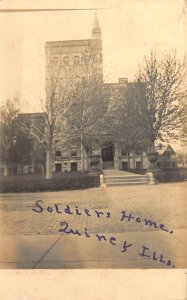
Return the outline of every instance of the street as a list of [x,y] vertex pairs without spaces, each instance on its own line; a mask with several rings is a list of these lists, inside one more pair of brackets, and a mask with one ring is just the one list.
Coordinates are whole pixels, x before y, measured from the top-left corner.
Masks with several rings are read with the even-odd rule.
[[169,184],[96,188],[72,191],[35,193],[5,194],[0,194],[0,232],[1,236],[0,247],[0,268],[60,269],[67,268],[154,268],[159,269],[183,268],[187,268],[187,202],[185,198],[186,188],[186,182]]

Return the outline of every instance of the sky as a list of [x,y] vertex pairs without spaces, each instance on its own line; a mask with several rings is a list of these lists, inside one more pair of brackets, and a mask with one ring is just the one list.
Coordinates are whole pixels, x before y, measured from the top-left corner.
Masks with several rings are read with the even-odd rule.
[[[57,40],[90,39],[94,13],[97,12],[102,32],[104,78],[106,82],[117,82],[119,77],[126,77],[131,81],[143,59],[153,49],[164,51],[175,49],[179,57],[183,57],[187,48],[186,44],[187,38],[187,34],[184,17],[184,2],[180,0],[131,0],[115,1],[111,0],[105,1],[62,1],[54,1],[27,0],[21,1],[1,0],[0,6],[0,103],[4,102],[7,98],[12,98],[16,96],[20,98],[22,112],[40,111],[40,107],[41,99],[45,99],[45,42]],[[46,12],[6,12],[2,9],[7,9],[32,8],[49,8],[78,9],[73,10]]]

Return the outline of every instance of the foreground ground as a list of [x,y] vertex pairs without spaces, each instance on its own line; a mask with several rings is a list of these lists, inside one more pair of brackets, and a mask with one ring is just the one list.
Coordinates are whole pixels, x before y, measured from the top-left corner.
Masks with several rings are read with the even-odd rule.
[[[0,195],[0,268],[110,268],[187,268],[187,218],[186,183],[133,186],[102,188],[96,188],[80,191],[10,194]],[[60,229],[67,232],[59,232]],[[154,222],[151,226],[150,221]]]

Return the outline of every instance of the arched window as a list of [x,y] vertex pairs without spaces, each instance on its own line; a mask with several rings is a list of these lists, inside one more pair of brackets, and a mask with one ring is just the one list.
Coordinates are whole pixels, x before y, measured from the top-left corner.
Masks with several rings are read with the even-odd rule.
[[80,63],[79,56],[74,56],[74,65],[79,65]]
[[58,65],[58,61],[59,61],[57,56],[53,57],[53,65],[56,66]]
[[68,56],[64,56],[63,60],[64,64],[64,65],[68,65],[69,63],[69,57]]
[[89,55],[85,55],[85,63],[88,64],[90,60],[90,56]]

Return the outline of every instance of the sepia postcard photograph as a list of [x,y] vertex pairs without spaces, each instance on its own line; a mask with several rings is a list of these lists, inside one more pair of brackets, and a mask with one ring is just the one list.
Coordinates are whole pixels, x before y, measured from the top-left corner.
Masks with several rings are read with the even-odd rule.
[[[187,268],[187,139],[187,105],[186,55],[187,43],[187,1],[174,0],[73,1],[6,1],[0,0],[0,202],[0,270],[17,269],[76,269],[175,270]],[[123,299],[114,297],[105,299]]]

